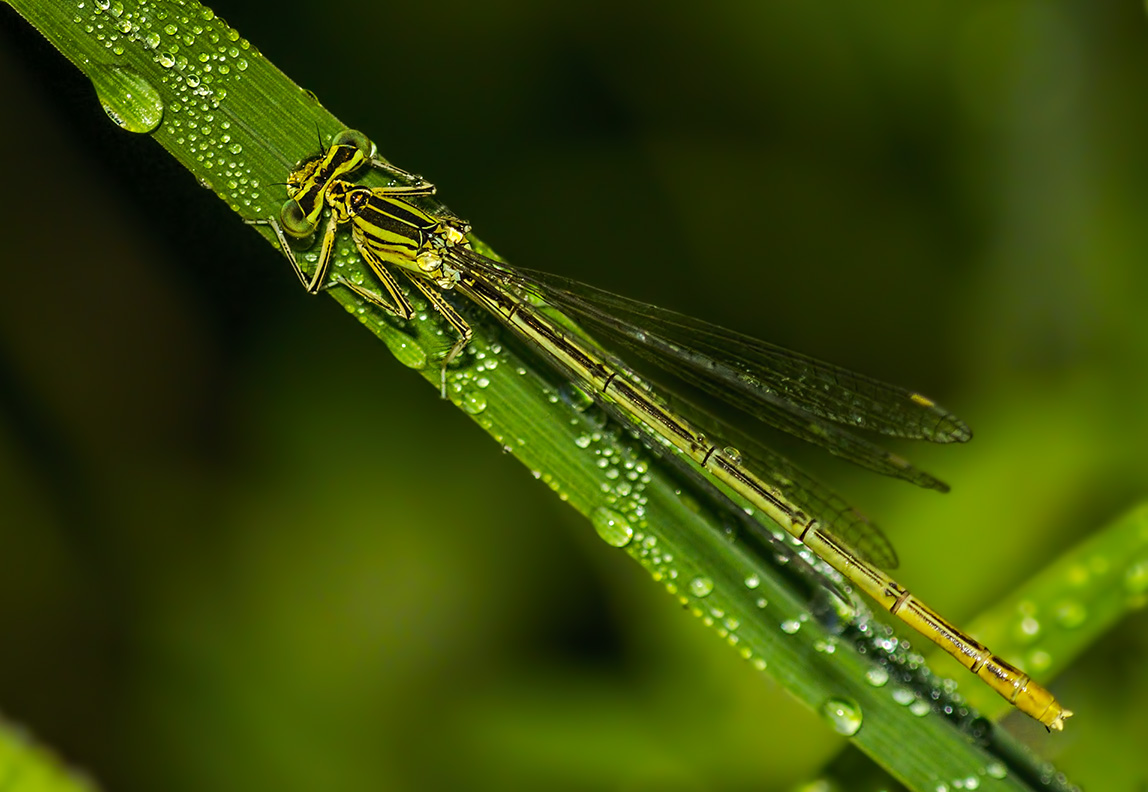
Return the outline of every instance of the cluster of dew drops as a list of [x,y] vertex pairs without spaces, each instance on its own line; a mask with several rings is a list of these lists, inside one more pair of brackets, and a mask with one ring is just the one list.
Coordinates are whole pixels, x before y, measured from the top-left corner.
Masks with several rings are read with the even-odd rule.
[[[243,147],[232,136],[232,125],[221,105],[228,95],[224,77],[245,72],[260,53],[239,33],[198,3],[162,4],[140,2],[126,6],[118,0],[78,0],[73,21],[87,35],[99,41],[110,55],[109,61],[89,70],[98,98],[111,119],[127,131],[150,134],[162,125],[172,144],[195,160],[202,185],[223,195],[237,212],[259,200],[258,184],[240,155]],[[161,69],[160,88],[119,59],[132,48],[143,49]]]

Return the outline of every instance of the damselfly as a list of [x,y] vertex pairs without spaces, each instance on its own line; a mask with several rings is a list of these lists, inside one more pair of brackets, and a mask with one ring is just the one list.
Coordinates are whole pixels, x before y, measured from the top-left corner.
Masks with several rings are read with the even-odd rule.
[[[400,270],[460,336],[442,363],[442,392],[445,397],[447,368],[471,338],[470,326],[442,294],[454,290],[488,311],[657,448],[674,454],[756,507],[883,607],[940,646],[1019,709],[1056,731],[1071,714],[1043,687],[947,621],[877,567],[894,567],[897,557],[884,536],[837,497],[776,454],[739,436],[736,451],[720,423],[677,397],[654,388],[616,356],[552,318],[555,311],[577,318],[694,386],[710,392],[774,426],[873,470],[945,492],[945,484],[849,429],[938,442],[964,442],[972,436],[967,426],[927,397],[697,320],[540,272],[509,267],[473,251],[466,239],[470,226],[451,214],[426,212],[407,199],[435,194],[434,185],[374,158],[374,145],[361,133],[345,129],[325,152],[296,166],[286,181],[288,196],[278,218],[251,222],[271,226],[302,284],[312,293],[338,284],[406,320],[414,311],[390,268]],[[379,294],[339,277],[328,279],[336,232],[349,224],[356,247],[386,293]],[[322,231],[318,263],[309,277],[300,266],[287,237],[307,238],[318,229],[324,208],[331,210]],[[348,178],[369,164],[406,184],[376,188],[357,186]]]

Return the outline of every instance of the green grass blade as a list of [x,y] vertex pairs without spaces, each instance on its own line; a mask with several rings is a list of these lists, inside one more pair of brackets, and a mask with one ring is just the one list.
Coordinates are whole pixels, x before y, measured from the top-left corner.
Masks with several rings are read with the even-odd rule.
[[[949,702],[939,684],[902,655],[878,649],[884,637],[861,614],[843,631],[811,614],[812,594],[775,562],[769,549],[730,529],[726,515],[686,496],[677,475],[640,445],[607,424],[539,362],[518,351],[493,321],[473,316],[475,338],[460,369],[452,375],[451,401],[592,522],[602,537],[643,565],[682,605],[708,625],[749,662],[762,669],[912,789],[931,790],[975,777],[981,790],[1036,789],[1043,768],[1016,750],[1006,735],[964,714],[957,701],[952,721],[930,703],[932,693]],[[111,119],[130,132],[149,134],[243,220],[274,216],[284,196],[277,183],[297,159],[316,152],[316,130],[326,138],[345,126],[208,9],[194,3],[88,1],[82,8],[56,0],[17,0],[11,4],[90,78]],[[437,390],[439,373],[434,356],[449,344],[435,315],[405,324],[367,307],[340,289],[329,293],[384,343],[404,365],[416,370]],[[354,281],[368,277],[349,250],[339,256],[335,267]],[[283,278],[292,277],[284,261]]]
[[7,792],[90,792],[96,788],[89,780],[71,770],[52,752],[30,740],[24,732],[0,719],[0,790]]
[[[1148,604],[1148,504],[1142,504],[1122,515],[1063,554],[1011,594],[996,600],[995,606],[970,623],[971,633],[1000,653],[1003,657],[1049,683],[1126,616]],[[869,765],[867,769],[854,750],[847,750],[833,762],[822,780],[855,784],[860,777],[868,778],[873,788],[884,788],[892,779]],[[1005,701],[988,689],[968,684],[964,689],[969,702],[986,716],[998,719],[1013,712]],[[1079,724],[1069,721],[1068,730]]]
[[[999,653],[1039,679],[1051,680],[1128,614],[1143,607],[1148,599],[1148,504],[1139,505],[1082,541],[971,623],[971,632]],[[970,686],[968,700],[986,714],[995,717],[1009,712],[1006,703]]]

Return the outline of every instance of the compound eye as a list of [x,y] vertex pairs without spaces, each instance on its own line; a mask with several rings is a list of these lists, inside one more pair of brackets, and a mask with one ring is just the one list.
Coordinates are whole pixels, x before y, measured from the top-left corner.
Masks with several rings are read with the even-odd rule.
[[302,238],[311,234],[315,229],[315,223],[308,219],[297,201],[290,199],[283,204],[280,213],[280,223],[285,233],[296,238]]
[[333,141],[333,146],[348,146],[356,148],[364,157],[368,159],[372,157],[374,153],[374,145],[366,135],[357,130],[345,129],[336,135]]

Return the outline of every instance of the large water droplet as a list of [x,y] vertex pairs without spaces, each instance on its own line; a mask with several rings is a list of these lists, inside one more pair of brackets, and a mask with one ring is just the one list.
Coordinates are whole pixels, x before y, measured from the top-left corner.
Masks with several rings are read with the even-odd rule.
[[585,411],[595,404],[593,397],[580,388],[576,385],[568,382],[563,385],[559,390],[560,397],[569,405],[579,412]]
[[469,414],[474,415],[481,414],[487,407],[488,403],[485,395],[479,390],[471,388],[465,388],[460,395],[460,399],[459,403],[462,409]]
[[796,619],[788,619],[790,620],[783,621],[780,626],[783,632],[790,635],[795,634],[801,629],[801,622]]
[[689,591],[696,597],[703,597],[707,596],[713,591],[714,585],[712,579],[704,576],[699,576],[691,580],[689,584]]
[[867,682],[875,687],[882,687],[888,682],[889,676],[888,672],[883,666],[875,666],[866,672],[866,678]]
[[92,81],[101,105],[111,120],[126,131],[137,133],[149,133],[158,127],[163,118],[164,106],[160,94],[142,75],[129,67],[98,67],[92,73]]
[[409,337],[399,331],[382,333],[381,337],[388,348],[400,363],[415,370],[421,370],[426,367],[428,358],[425,349]]
[[1127,592],[1134,597],[1142,595],[1148,592],[1148,559],[1143,559],[1135,562],[1128,567],[1124,575],[1124,585]]
[[917,717],[922,717],[931,712],[932,708],[928,702],[921,699],[918,699],[909,705],[909,712]]
[[628,521],[621,515],[612,510],[604,508],[598,508],[593,513],[591,518],[593,526],[601,539],[611,546],[619,548],[624,547],[630,543],[634,536],[634,532]]
[[1075,600],[1064,600],[1057,604],[1054,612],[1057,621],[1060,626],[1071,629],[1081,626],[1087,619],[1087,609],[1083,604]]
[[1007,777],[1007,769],[1005,765],[999,762],[995,761],[989,763],[986,767],[986,773],[989,777],[997,779],[1003,779]]
[[821,708],[821,713],[837,733],[847,736],[855,735],[859,730],[862,724],[862,711],[857,703],[847,699],[839,698],[831,698],[824,703]]
[[915,694],[906,688],[898,688],[893,690],[892,697],[895,702],[903,706],[908,706],[917,700]]
[[1041,625],[1039,620],[1032,616],[1024,616],[1014,625],[1013,634],[1016,639],[1021,642],[1030,642],[1035,640],[1041,634]]
[[1047,670],[1052,665],[1052,657],[1050,653],[1043,649],[1037,648],[1028,653],[1025,661],[1026,669],[1031,672],[1039,672]]

